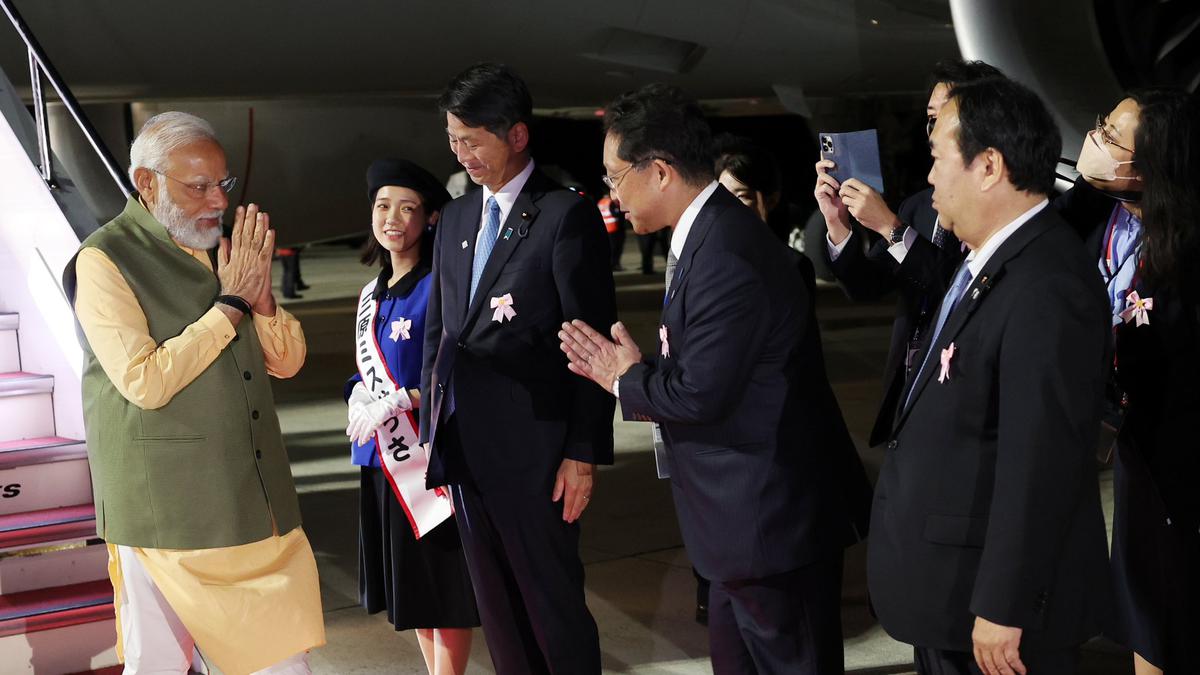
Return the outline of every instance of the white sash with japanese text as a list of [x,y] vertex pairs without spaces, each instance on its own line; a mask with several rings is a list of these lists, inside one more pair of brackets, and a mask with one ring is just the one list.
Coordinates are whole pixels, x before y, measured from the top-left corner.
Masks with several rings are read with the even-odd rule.
[[[425,489],[428,458],[420,445],[416,422],[411,411],[401,411],[386,420],[376,432],[375,439],[380,463],[396,497],[402,506],[418,539],[453,515],[452,503],[445,491]],[[356,321],[356,361],[362,380],[374,399],[380,399],[400,389],[401,385],[396,380],[382,355],[376,336],[376,323],[378,304],[374,297],[377,280],[372,280],[362,289]]]

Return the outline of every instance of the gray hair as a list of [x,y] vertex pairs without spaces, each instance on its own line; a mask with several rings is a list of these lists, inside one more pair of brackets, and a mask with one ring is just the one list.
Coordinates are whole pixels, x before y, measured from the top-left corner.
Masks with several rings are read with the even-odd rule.
[[135,171],[139,168],[144,168],[154,171],[165,171],[168,156],[176,149],[195,142],[208,140],[219,143],[215,131],[209,122],[189,113],[177,111],[168,111],[153,116],[144,123],[131,146],[129,174],[131,180],[136,184]]

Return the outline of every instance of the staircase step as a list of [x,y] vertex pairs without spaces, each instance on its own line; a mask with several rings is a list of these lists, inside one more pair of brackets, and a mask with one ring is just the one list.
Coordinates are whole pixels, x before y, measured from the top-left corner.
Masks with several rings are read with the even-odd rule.
[[84,539],[96,536],[94,504],[83,504],[0,516],[0,550],[28,547],[58,542]]
[[87,541],[57,546],[21,550],[0,554],[0,596],[31,591],[51,587],[101,580],[108,578],[108,549],[102,540],[92,539]]
[[112,584],[108,579],[93,581],[0,596],[0,638],[113,619],[114,615]]
[[53,376],[16,371],[0,373],[0,442],[21,439],[54,436],[55,430],[52,393],[54,382]]
[[0,373],[0,397],[17,396],[40,393],[53,393],[54,379],[52,375],[44,375],[18,371]]
[[[25,441],[11,441],[0,444],[0,516],[84,504],[92,501],[92,484],[85,443],[63,439],[32,439]],[[28,445],[5,451],[1,448],[21,443]],[[47,444],[38,443],[45,440],[50,440]]]
[[120,675],[121,668],[109,669],[119,663],[115,652],[116,636],[115,621],[111,613],[107,619],[36,632],[11,635],[0,639],[0,671],[7,675],[39,675],[63,673],[74,673],[79,674],[95,672]]
[[0,441],[0,471],[17,467],[87,458],[86,445],[83,441],[53,436]]

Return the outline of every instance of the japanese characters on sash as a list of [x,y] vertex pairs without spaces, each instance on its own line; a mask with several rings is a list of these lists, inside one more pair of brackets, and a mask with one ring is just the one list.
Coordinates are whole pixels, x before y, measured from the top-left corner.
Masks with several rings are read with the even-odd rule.
[[[404,410],[387,419],[377,431],[375,437],[380,463],[396,497],[402,506],[418,539],[453,515],[452,504],[444,490],[426,490],[425,485],[428,457],[420,446],[416,421],[411,410]],[[375,324],[379,306],[373,295],[378,280],[372,280],[361,291],[356,320],[356,359],[358,370],[365,385],[374,399],[382,398],[401,388],[391,372],[377,342]]]

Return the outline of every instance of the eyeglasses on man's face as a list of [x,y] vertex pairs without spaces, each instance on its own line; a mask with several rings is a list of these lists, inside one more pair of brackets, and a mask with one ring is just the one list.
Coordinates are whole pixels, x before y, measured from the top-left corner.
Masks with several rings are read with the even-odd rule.
[[215,188],[220,190],[225,193],[230,193],[235,187],[238,179],[232,175],[218,181],[201,183],[195,183],[181,180],[173,177],[161,171],[152,169],[153,172],[180,184],[184,186],[194,197],[201,198],[205,196]]
[[632,163],[614,175],[610,175],[606,174],[601,177],[602,182],[611,190],[617,189],[624,176],[631,171],[652,161],[659,160],[669,165],[673,162],[669,159],[657,156],[649,156]]

